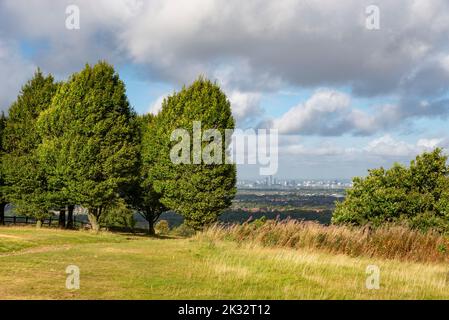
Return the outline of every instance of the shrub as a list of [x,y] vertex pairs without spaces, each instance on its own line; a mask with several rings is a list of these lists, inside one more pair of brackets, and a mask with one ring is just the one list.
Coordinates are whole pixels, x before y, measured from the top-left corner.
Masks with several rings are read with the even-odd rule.
[[196,231],[191,227],[183,223],[179,226],[173,229],[173,234],[177,236],[186,237],[191,237],[196,234]]
[[398,164],[387,170],[383,168],[369,170],[369,175],[365,178],[357,177],[353,179],[353,187],[347,190],[345,200],[337,203],[332,219],[333,224],[363,225],[371,222],[375,226],[393,222],[406,222],[410,227],[425,231],[434,229],[440,232],[449,232],[449,168],[446,164],[447,156],[442,154],[442,150],[438,148],[432,152],[419,155],[410,164],[408,168]]
[[156,223],[155,228],[156,233],[159,234],[164,235],[169,233],[170,231],[170,229],[169,224],[167,220],[161,220]]

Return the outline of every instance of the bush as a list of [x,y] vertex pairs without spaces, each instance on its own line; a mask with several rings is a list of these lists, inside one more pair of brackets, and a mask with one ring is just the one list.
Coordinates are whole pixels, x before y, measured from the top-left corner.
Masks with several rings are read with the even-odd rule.
[[337,203],[332,219],[333,224],[340,224],[363,225],[371,222],[375,226],[393,222],[404,222],[413,228],[423,231],[434,229],[440,232],[449,232],[449,168],[446,164],[447,156],[442,154],[442,150],[438,148],[432,152],[419,155],[410,164],[408,168],[398,164],[387,170],[383,168],[370,170],[366,178],[357,177],[353,179],[353,187],[347,190],[345,200]]
[[186,237],[191,237],[196,234],[196,231],[191,227],[183,223],[179,226],[173,229],[173,234],[177,236]]
[[125,203],[122,198],[118,200],[118,201],[106,209],[100,220],[101,225],[114,228],[114,227],[125,228],[133,230],[136,224],[134,217],[134,213]]
[[156,223],[155,228],[156,233],[162,235],[168,234],[170,231],[170,229],[169,224],[167,220],[161,220]]

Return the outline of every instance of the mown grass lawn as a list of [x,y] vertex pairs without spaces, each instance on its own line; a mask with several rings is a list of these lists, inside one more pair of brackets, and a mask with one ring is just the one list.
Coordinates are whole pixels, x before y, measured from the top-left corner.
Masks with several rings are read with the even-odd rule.
[[[49,229],[36,230],[30,227],[1,227],[0,232],[0,298],[5,299],[438,299],[449,299],[449,266],[442,264],[422,264],[380,259],[360,258],[289,249],[265,248],[224,241],[213,241],[200,236],[188,239],[176,238],[159,239],[125,234],[104,233],[96,234],[85,231],[68,231]],[[381,271],[380,290],[366,290],[366,267],[373,264],[379,266]],[[80,290],[68,290],[65,286],[67,275],[64,271],[68,265],[77,265],[80,269]]]

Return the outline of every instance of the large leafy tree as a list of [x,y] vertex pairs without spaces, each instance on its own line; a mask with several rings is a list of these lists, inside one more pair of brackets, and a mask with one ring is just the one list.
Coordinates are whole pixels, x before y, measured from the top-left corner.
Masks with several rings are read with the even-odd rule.
[[51,108],[47,112],[42,120],[42,129],[45,133],[43,156],[53,162],[57,172],[56,180],[61,184],[56,188],[64,194],[69,194],[72,201],[87,208],[89,220],[94,230],[99,230],[99,219],[106,208],[119,199],[122,192],[134,179],[138,166],[138,128],[135,118],[135,113],[130,107],[125,92],[125,86],[112,66],[104,62],[100,62],[94,66],[87,65],[81,72],[75,74],[59,89],[52,102]]
[[437,148],[431,152],[425,152],[412,161],[408,168],[398,164],[387,170],[383,168],[370,170],[368,176],[364,178],[357,177],[353,179],[353,187],[348,190],[344,201],[338,203],[332,219],[333,223],[346,223],[360,225],[371,223],[378,225],[389,222],[406,222],[412,226],[423,230],[431,228],[443,231],[449,231],[449,168],[447,164],[447,156],[443,154],[442,149]]
[[138,117],[140,131],[139,166],[139,172],[134,183],[126,193],[126,200],[148,223],[148,231],[150,235],[154,235],[155,233],[154,225],[164,211],[168,210],[160,201],[162,195],[154,189],[153,163],[143,160],[151,158],[156,150],[148,148],[151,146],[156,147],[152,142],[157,124],[156,119],[151,113]]
[[[160,202],[168,208],[182,215],[187,225],[199,229],[205,225],[216,221],[222,210],[228,207],[235,195],[236,171],[235,165],[226,163],[227,154],[230,141],[225,138],[225,129],[234,129],[234,122],[229,101],[218,85],[204,78],[199,78],[193,84],[170,96],[164,100],[160,113],[156,116],[155,123],[147,133],[148,138],[144,139],[144,154],[143,161],[149,168],[155,191],[161,195]],[[186,146],[181,152],[188,152],[185,162],[175,164],[170,156],[180,143]],[[206,137],[206,133],[199,137],[199,145],[194,143],[195,137],[195,124],[200,124],[203,134],[209,129],[216,129],[219,133],[219,137],[215,136]],[[185,141],[173,140],[172,133],[178,129],[186,130],[191,138]],[[205,161],[203,154],[208,154],[219,161]],[[218,143],[220,149],[209,149],[214,141]]]
[[44,171],[40,165],[36,147],[42,142],[35,123],[41,112],[48,108],[58,86],[51,75],[45,76],[39,69],[32,79],[24,85],[16,101],[11,105],[3,136],[3,146],[5,154],[2,158],[2,165],[8,192],[7,193],[8,198],[14,205],[15,210],[20,213],[36,217],[38,226],[42,223],[42,219],[47,216],[51,203],[48,198],[48,182]]

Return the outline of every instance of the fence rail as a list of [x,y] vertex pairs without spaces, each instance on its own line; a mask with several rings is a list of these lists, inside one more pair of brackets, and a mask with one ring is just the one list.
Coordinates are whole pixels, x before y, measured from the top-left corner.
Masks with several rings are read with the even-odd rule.
[[[36,224],[36,219],[31,217],[23,216],[5,216],[4,219],[4,224],[23,225],[32,224]],[[59,221],[57,217],[56,218],[52,217],[50,217],[42,220],[42,225],[51,227],[54,226],[56,227],[59,226]],[[73,223],[73,227],[76,228],[84,228],[89,227],[90,229],[90,223],[85,221],[77,220],[74,216]]]

